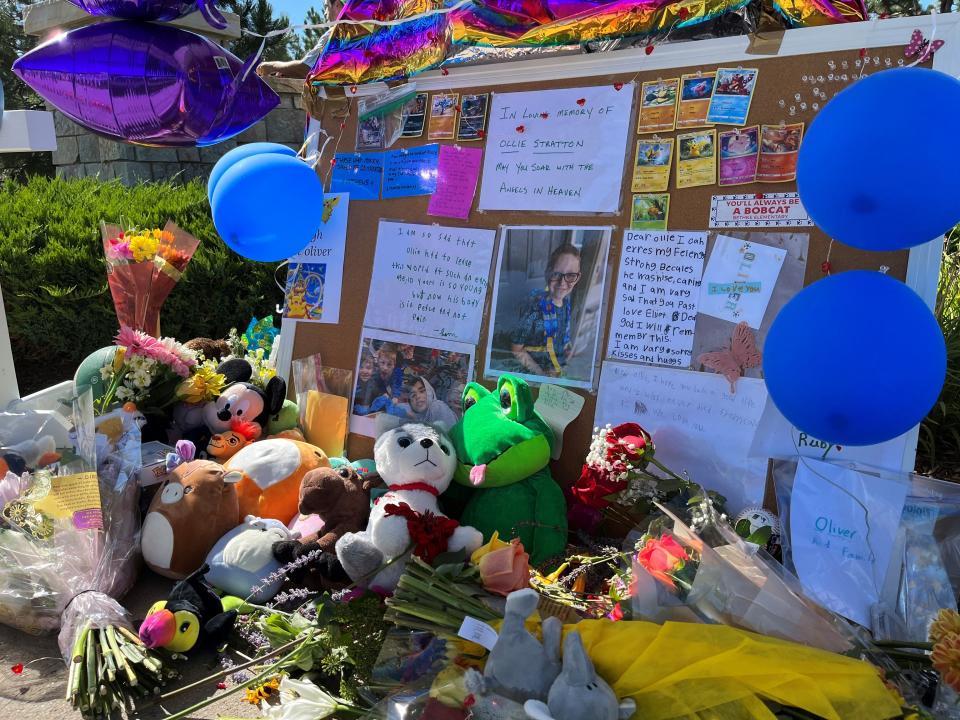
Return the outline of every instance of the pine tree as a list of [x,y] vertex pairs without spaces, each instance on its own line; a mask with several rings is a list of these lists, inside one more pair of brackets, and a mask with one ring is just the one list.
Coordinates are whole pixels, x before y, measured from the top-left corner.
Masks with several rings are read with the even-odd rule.
[[[323,29],[308,29],[304,30],[295,37],[292,46],[293,54],[298,58],[303,58],[319,43],[326,31]],[[314,25],[323,23],[329,20],[323,14],[312,7],[308,9],[304,22],[305,25]]]
[[[288,27],[291,23],[286,15],[275,17],[273,8],[269,0],[226,0],[223,7],[239,16],[242,29],[257,34],[253,35],[245,34],[232,42],[229,49],[242,60],[245,60],[257,51],[262,41],[261,35]],[[262,60],[291,60],[290,50],[294,39],[292,35],[268,38],[262,58]]]

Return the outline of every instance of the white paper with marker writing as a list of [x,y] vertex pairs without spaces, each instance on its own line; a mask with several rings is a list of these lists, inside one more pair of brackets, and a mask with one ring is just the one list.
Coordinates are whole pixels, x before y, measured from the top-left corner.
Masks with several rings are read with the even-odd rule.
[[806,592],[823,606],[863,626],[871,626],[871,607],[879,600],[908,489],[908,483],[867,474],[821,461],[803,459],[798,464],[791,495],[790,518],[791,551],[797,574]]
[[739,508],[762,501],[765,487],[767,458],[748,458],[748,452],[767,398],[766,386],[762,380],[742,377],[737,384],[735,396],[730,394],[729,381],[717,374],[605,361],[602,368],[596,407],[595,426],[636,421],[653,435],[658,459],[677,474],[688,473],[691,480],[724,495],[730,508]]
[[718,235],[707,261],[700,289],[699,312],[735,323],[746,322],[751,328],[759,329],[787,254],[784,250],[723,235]]
[[554,433],[555,439],[552,455],[553,459],[559,459],[562,451],[563,436],[566,426],[579,416],[585,402],[583,397],[572,391],[557,385],[543,384],[540,388],[534,409],[538,412]]
[[[851,462],[897,472],[902,470],[903,460],[911,432],[883,443],[867,446],[847,446],[824,441],[796,428],[780,412],[769,398],[749,452],[750,457],[788,459],[798,456],[838,462]],[[801,376],[797,382],[806,382]]]
[[627,230],[624,235],[610,327],[607,356],[613,359],[684,368],[690,365],[707,238],[706,232],[643,231]]
[[459,228],[380,221],[364,326],[474,344],[478,343],[496,231],[471,228]]
[[479,203],[480,210],[531,210],[566,213],[593,212],[616,213],[620,208],[625,152],[631,121],[634,84],[628,83],[617,87],[613,85],[493,94]]

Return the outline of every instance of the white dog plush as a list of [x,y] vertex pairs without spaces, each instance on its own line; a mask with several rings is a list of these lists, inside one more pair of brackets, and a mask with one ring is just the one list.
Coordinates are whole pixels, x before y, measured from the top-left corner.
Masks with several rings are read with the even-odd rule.
[[[378,567],[408,552],[412,542],[407,522],[417,522],[427,513],[441,518],[445,517],[439,510],[437,497],[447,489],[452,479],[457,462],[451,441],[447,436],[432,426],[416,423],[408,423],[383,433],[374,444],[374,458],[379,475],[390,490],[377,501],[371,512],[367,528],[364,532],[346,534],[338,540],[335,547],[337,556],[346,572],[354,582],[383,591],[392,591],[396,586],[406,561],[405,557],[377,572]],[[470,526],[457,526],[447,540],[447,551],[465,549],[468,555],[483,544],[482,533]]]

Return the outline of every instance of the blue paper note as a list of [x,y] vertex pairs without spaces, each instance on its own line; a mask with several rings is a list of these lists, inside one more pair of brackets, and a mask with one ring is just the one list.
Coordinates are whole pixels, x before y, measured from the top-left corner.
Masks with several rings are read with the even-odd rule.
[[371,152],[369,153],[336,153],[329,193],[349,193],[351,201],[358,200],[379,200],[384,166],[384,152]]
[[437,186],[439,145],[435,143],[428,145],[384,152],[383,190],[382,195],[383,199],[426,195],[434,194]]

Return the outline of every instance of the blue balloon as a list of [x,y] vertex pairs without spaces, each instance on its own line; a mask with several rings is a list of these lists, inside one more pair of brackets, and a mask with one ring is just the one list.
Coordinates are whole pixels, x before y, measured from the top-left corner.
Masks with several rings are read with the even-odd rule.
[[800,198],[814,223],[834,239],[861,249],[883,251],[912,247],[939,237],[960,221],[960,168],[943,133],[960,115],[960,81],[946,74],[925,68],[898,68],[870,75],[838,93],[814,118],[800,146],[796,179]]
[[946,374],[946,347],[938,321],[919,296],[905,284],[879,272],[860,270],[831,275],[801,290],[776,316],[765,341],[763,368],[769,396],[780,411],[799,430],[832,444],[857,446],[877,444],[901,435],[920,422],[938,399]]
[[229,168],[218,181],[211,202],[214,225],[227,246],[244,257],[261,262],[272,262],[286,259],[302,250],[311,240],[322,223],[323,205],[323,190],[321,181],[312,168],[301,160],[281,154],[265,153],[242,159]]
[[225,172],[236,163],[245,158],[260,154],[271,153],[296,157],[296,151],[284,145],[276,143],[258,142],[239,146],[231,150],[221,157],[213,167],[208,180],[208,200],[212,204],[213,193],[217,184]]

